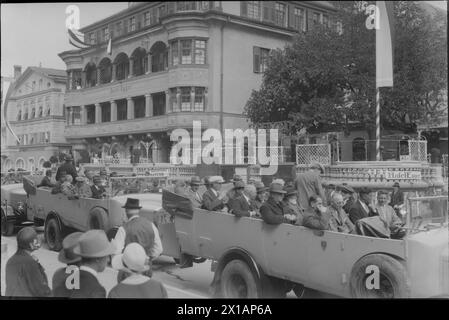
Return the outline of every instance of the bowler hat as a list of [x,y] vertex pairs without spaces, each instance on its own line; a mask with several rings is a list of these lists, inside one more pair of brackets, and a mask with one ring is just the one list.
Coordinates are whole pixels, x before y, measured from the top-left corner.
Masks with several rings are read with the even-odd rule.
[[113,257],[111,264],[114,269],[121,270],[128,270],[133,271],[142,272],[146,271],[150,269],[150,267],[147,263],[149,260],[143,247],[138,243],[134,242],[127,245],[124,250],[123,254],[120,254]]
[[242,181],[236,181],[234,184],[233,190],[234,189],[241,189],[245,188],[245,183]]
[[284,187],[284,191],[286,191],[286,195],[284,196],[288,197],[293,196],[297,196],[297,190],[293,187],[289,186],[285,188]]
[[197,176],[192,176],[190,181],[190,185],[201,185],[202,183],[201,184],[201,179]]
[[310,168],[313,168],[318,169],[322,172],[320,173],[324,173],[325,170],[323,165],[322,165],[319,163],[315,162],[311,164]]
[[269,188],[270,193],[286,194],[285,193],[287,192],[283,190],[283,186],[281,184],[277,183],[272,183],[270,186],[270,190]]
[[73,251],[76,254],[82,257],[89,258],[100,258],[109,256],[114,254],[116,249],[114,245],[108,239],[106,234],[104,230],[93,229],[86,232],[80,236],[78,246],[75,247]]
[[232,179],[231,182],[235,182],[234,183],[238,181],[243,181],[242,177],[240,175],[234,174]]
[[75,254],[74,251],[75,247],[78,245],[80,237],[84,234],[81,232],[74,232],[65,237],[62,243],[63,249],[59,252],[58,256],[58,260],[62,263],[68,264],[72,264],[81,260],[81,257]]
[[122,206],[122,208],[129,209],[138,209],[143,208],[140,206],[139,199],[129,198],[128,197],[124,206]]
[[18,248],[23,249],[29,249],[29,244],[35,240],[33,239],[37,239],[37,234],[33,227],[24,227],[18,232],[17,237],[17,242]]

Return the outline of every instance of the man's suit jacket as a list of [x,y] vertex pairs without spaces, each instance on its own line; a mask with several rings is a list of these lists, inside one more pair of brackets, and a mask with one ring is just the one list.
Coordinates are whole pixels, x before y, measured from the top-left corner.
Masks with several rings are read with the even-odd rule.
[[364,209],[360,202],[360,200],[357,200],[352,206],[349,210],[349,217],[352,223],[356,224],[357,221],[363,218],[364,218],[376,215],[371,208],[368,207],[369,210],[367,211]]
[[6,263],[5,274],[6,286],[5,295],[15,297],[46,297],[51,296],[51,291],[48,285],[47,277],[43,268],[30,254],[23,250],[19,249]]
[[79,269],[79,274],[80,280],[79,285],[79,289],[69,289],[64,285],[58,288],[58,295],[63,297],[83,299],[86,298],[106,298],[106,291],[104,287],[100,284],[98,280],[94,275],[87,271]]
[[76,180],[74,179],[77,177],[77,173],[76,168],[72,163],[64,163],[57,169],[56,178],[55,176],[56,181],[58,181],[60,180],[62,171],[65,171],[66,173],[71,175],[73,179],[73,183],[75,183]]
[[104,187],[101,186],[97,188],[94,184],[92,187],[91,185],[92,196],[93,198],[98,199],[102,198],[102,196],[105,191]]
[[403,192],[399,190],[398,192],[394,193],[391,194],[391,202],[388,204],[392,207],[394,207],[396,205],[400,205],[404,203],[404,194]]
[[47,176],[45,176],[42,180],[40,184],[36,186],[39,187],[48,187],[53,188],[54,186],[54,185],[51,181],[51,179]]
[[203,199],[199,192],[195,192],[190,188],[189,188],[186,193],[186,195],[191,201],[193,208],[201,208],[203,204]]
[[229,201],[228,206],[230,208],[230,212],[232,213],[238,217],[246,216],[250,216],[250,211],[254,211],[255,209],[254,205],[246,200],[244,196],[243,195],[235,197]]
[[213,211],[218,211],[222,210],[225,206],[225,205],[222,200],[221,200],[216,196],[212,190],[213,189],[208,189],[203,195],[203,207],[208,210]]
[[276,203],[271,197],[261,206],[260,211],[262,218],[267,224],[280,224],[287,221],[284,217],[284,212],[283,208],[282,203]]

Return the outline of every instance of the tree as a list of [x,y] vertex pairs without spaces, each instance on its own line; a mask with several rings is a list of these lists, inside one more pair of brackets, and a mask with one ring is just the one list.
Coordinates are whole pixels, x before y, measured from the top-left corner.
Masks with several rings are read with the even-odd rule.
[[[374,139],[375,119],[375,31],[366,29],[365,23],[367,16],[364,11],[358,9],[355,1],[333,2],[337,9],[336,19],[343,23],[343,34],[338,34],[336,30],[319,26],[310,31],[298,35],[282,50],[274,50],[270,55],[260,90],[253,91],[245,107],[244,113],[253,125],[258,126],[268,122],[286,121],[289,125],[284,127],[288,134],[295,134],[302,128],[311,129],[315,127],[324,130],[330,126],[334,129],[346,129],[350,120],[357,122],[367,129],[370,139]],[[442,91],[447,88],[447,61],[446,54],[447,38],[446,31],[447,21],[443,15],[430,18],[417,2],[395,1],[395,22],[396,38],[394,51],[394,88],[382,88],[381,111],[381,122],[384,126],[406,130],[426,113],[435,115],[441,105]],[[410,124],[406,124],[405,118],[410,119]]]
[[51,161],[47,161],[49,160],[45,161],[43,164],[43,168],[51,168]]

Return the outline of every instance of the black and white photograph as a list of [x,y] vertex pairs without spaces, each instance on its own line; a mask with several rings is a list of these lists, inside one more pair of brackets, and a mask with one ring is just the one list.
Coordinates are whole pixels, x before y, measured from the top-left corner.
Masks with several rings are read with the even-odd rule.
[[[449,300],[448,137],[447,1],[184,1],[176,2],[95,2],[1,3],[1,300],[78,300],[82,299],[127,300],[155,299],[148,306],[171,301],[166,317],[222,318],[262,316],[267,319],[278,318],[294,300],[426,299]],[[274,302],[290,304],[284,311]]]

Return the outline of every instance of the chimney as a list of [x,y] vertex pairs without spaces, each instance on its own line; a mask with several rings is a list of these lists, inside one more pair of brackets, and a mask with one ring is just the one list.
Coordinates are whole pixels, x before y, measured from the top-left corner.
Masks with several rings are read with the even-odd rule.
[[14,65],[14,81],[18,79],[21,75],[22,71],[22,67],[18,65]]

